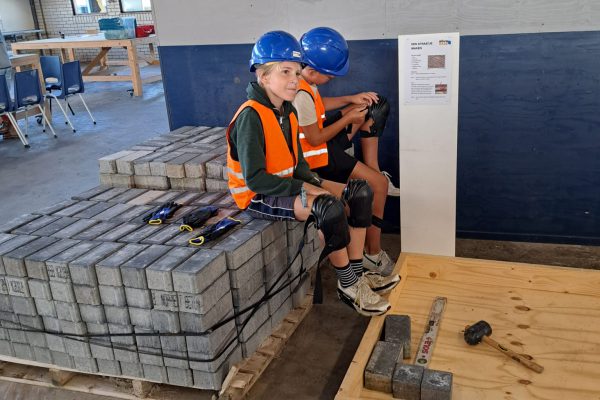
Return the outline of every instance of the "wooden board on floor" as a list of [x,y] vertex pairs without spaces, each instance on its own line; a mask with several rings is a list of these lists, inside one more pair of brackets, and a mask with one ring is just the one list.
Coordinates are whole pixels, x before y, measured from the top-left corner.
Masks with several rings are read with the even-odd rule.
[[[503,400],[540,399],[600,399],[600,271],[538,265],[410,254],[402,254],[396,266],[402,277],[401,284],[389,295],[392,308],[387,314],[405,314],[410,316],[412,324],[411,355],[413,361],[433,299],[438,295],[449,298],[429,368],[453,372],[453,399]],[[364,389],[363,384],[364,369],[375,343],[380,337],[384,317],[376,317],[371,320],[336,397],[337,400],[362,399],[392,399],[393,395]],[[464,342],[462,332],[465,326],[483,319],[490,323],[493,329],[492,338],[520,353],[528,355],[545,368],[542,374],[535,373],[483,343],[476,346],[469,346]]]

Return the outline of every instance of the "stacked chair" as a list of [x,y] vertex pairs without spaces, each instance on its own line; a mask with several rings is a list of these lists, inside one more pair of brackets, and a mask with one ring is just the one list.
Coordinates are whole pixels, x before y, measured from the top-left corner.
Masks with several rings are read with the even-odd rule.
[[11,98],[10,93],[8,89],[7,81],[5,75],[0,75],[0,117],[6,115],[11,123],[15,129],[19,138],[25,147],[28,148],[29,146],[27,139],[20,129],[17,123],[15,118],[12,114],[15,110],[15,105]]
[[[70,96],[78,95],[81,100],[93,123],[97,124],[82,95],[84,91],[84,85],[79,61],[69,62],[62,64],[58,56],[42,56],[40,59],[42,70],[46,84],[47,98],[56,100],[65,118],[65,123],[69,124],[74,133],[76,130],[68,116],[67,107],[74,116],[74,113],[68,100]],[[61,104],[59,100],[64,100],[64,108]]]
[[[57,137],[53,128],[46,116],[44,108],[42,105],[44,98],[42,94],[37,70],[29,70],[15,73],[14,78],[14,90],[15,98],[14,103],[11,98],[7,83],[5,76],[0,76],[0,115],[7,115],[21,141],[26,148],[29,148],[29,143],[27,139],[29,131],[29,111],[36,108],[39,110],[43,119],[48,125],[54,137]],[[24,134],[16,122],[16,118],[11,113],[25,112],[26,118],[26,130]],[[45,124],[43,130],[45,133]]]

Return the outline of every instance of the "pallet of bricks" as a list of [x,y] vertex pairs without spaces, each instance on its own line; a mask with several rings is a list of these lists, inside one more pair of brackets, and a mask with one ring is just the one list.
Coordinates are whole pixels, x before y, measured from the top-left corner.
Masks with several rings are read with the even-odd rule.
[[[298,276],[302,265],[308,269],[315,267],[319,253],[318,237],[314,227],[308,231],[300,257],[286,270],[303,236],[303,225],[295,222],[276,222],[254,219],[236,208],[231,197],[226,192],[203,192],[100,186],[60,203],[18,218],[0,226],[0,355],[15,357],[25,363],[29,360],[79,372],[129,378],[218,391],[231,365],[251,355],[293,308],[301,305],[310,286],[307,272],[290,284],[290,280]],[[180,232],[179,227],[183,215],[206,205],[219,206],[219,213],[206,223],[211,224],[230,215],[242,223],[223,236],[198,248],[187,243],[198,232]],[[142,218],[168,200],[184,205],[166,224],[146,225]],[[236,315],[256,302],[258,306],[243,315]],[[269,289],[276,295],[261,303]],[[273,287],[279,275],[283,278]],[[186,134],[170,133],[179,137]]]
[[141,188],[207,191],[227,191],[227,185],[225,128],[193,127],[182,127],[172,132],[149,139],[127,150],[122,151],[103,157],[99,161],[101,184],[116,187],[132,187]]

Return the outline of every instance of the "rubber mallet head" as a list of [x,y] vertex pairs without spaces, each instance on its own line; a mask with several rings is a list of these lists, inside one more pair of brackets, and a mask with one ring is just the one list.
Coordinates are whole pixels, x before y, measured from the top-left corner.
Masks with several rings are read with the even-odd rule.
[[483,320],[482,320],[466,328],[464,332],[464,339],[468,345],[474,345],[478,344],[482,341],[484,336],[490,336],[492,333],[492,329],[489,323]]

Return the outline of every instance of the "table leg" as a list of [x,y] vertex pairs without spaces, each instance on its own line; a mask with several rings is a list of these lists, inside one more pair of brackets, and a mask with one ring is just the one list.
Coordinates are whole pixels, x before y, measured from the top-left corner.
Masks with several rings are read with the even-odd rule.
[[145,61],[150,65],[159,65],[159,61],[156,58],[156,54],[155,50],[154,43],[148,43],[150,55],[149,57],[144,57]]
[[76,60],[75,58],[74,49],[72,48],[68,48],[70,49],[67,49],[68,56],[68,60],[70,61],[74,61]]
[[137,55],[136,46],[133,40],[130,40],[127,47],[128,57],[128,61],[131,72],[134,94],[136,96],[141,96],[143,93],[142,83],[138,61]]
[[110,47],[103,47],[99,53],[95,57],[86,67],[83,71],[81,75],[89,75],[93,69],[98,63],[102,63],[102,60],[105,60],[107,52],[110,50]]

